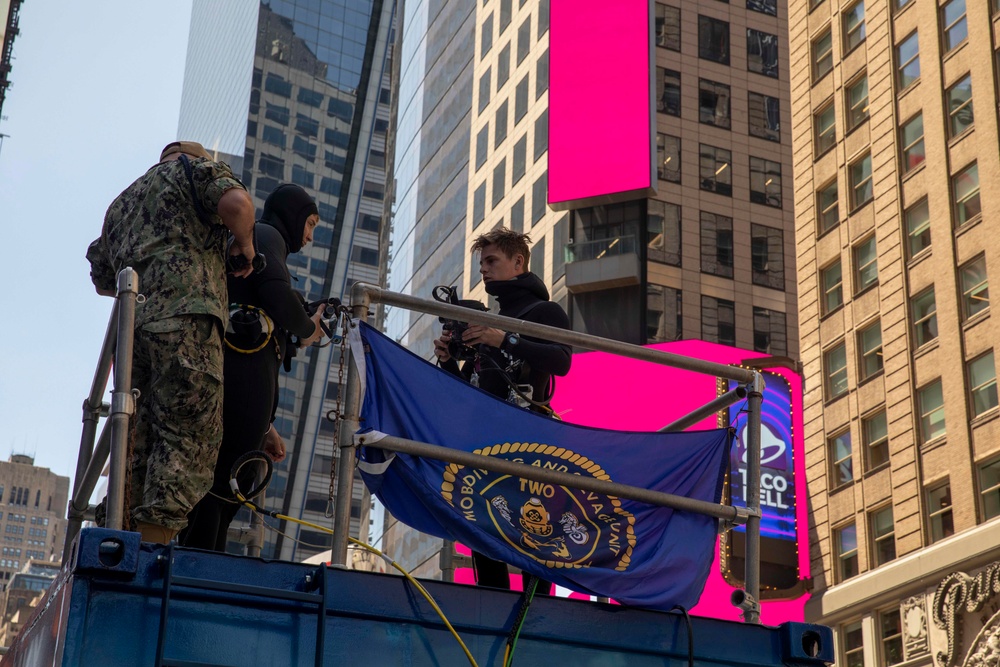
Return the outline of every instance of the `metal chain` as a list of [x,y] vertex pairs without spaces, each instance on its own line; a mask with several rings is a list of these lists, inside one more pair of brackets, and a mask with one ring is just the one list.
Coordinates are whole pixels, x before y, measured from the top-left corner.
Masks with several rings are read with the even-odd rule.
[[[346,351],[350,319],[346,308],[342,308],[340,315],[343,330],[340,346],[340,356],[338,374],[338,389],[336,403],[336,407],[334,411],[333,454],[331,458],[329,486],[328,501],[325,513],[325,518],[333,518],[334,514],[335,494],[335,488],[337,473],[337,463],[340,452],[339,444],[340,436],[340,427],[342,416],[342,401],[344,390],[344,383]],[[326,417],[330,419],[330,412]]]

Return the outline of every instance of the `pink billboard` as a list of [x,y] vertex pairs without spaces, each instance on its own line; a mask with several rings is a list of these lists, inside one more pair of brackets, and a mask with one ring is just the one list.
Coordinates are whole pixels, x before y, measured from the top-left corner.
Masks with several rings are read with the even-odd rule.
[[[762,558],[762,622],[768,624],[804,620],[803,608],[808,597],[803,585],[810,575],[807,532],[808,524],[801,403],[802,377],[787,368],[766,368],[766,387],[762,415]],[[654,431],[700,407],[731,387],[729,382],[720,387],[715,377],[600,352],[576,353],[569,376],[558,378],[553,407],[565,421],[587,426],[626,431]],[[715,552],[715,560],[699,604],[691,610],[697,615],[739,621],[740,611],[728,602],[744,566],[728,546],[735,542],[742,548],[744,532],[734,529]],[[681,341],[648,346],[654,349],[724,364],[737,364],[766,354],[700,341]],[[727,421],[738,432],[731,465],[733,471],[729,488],[735,504],[741,504],[745,482],[745,414],[742,402],[731,407]],[[473,583],[472,569],[459,569],[454,580],[465,583]],[[688,429],[718,428],[717,417],[713,416]],[[559,590],[558,595],[582,598],[586,596]],[[511,576],[513,587],[520,588],[519,577]]]
[[652,3],[645,0],[551,0],[549,62],[548,203],[555,211],[640,198],[655,194],[654,157],[655,136],[652,91]]

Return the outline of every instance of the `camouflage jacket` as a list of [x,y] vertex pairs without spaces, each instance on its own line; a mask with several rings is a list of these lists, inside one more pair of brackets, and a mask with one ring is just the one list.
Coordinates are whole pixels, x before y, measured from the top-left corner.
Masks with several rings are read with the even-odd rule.
[[98,288],[112,290],[116,289],[116,274],[129,265],[138,272],[140,292],[147,298],[136,310],[136,326],[182,314],[208,314],[216,316],[224,325],[227,321],[227,295],[224,256],[225,229],[217,215],[218,204],[225,190],[243,186],[226,164],[194,157],[191,162],[193,179],[204,210],[211,217],[212,225],[207,225],[199,218],[182,162],[178,160],[156,164],[123,191],[110,206],[106,214],[101,236],[88,246],[87,257],[91,265],[91,279]]

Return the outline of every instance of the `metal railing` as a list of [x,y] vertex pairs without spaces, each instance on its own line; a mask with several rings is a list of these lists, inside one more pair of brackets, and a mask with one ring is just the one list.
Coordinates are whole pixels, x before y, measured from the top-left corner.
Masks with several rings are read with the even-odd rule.
[[607,257],[638,253],[635,236],[628,235],[611,238],[587,241],[567,244],[565,248],[565,262],[573,262],[601,259]]
[[[580,477],[505,460],[390,436],[364,445],[500,472],[530,480],[601,492],[646,503],[691,511],[746,525],[745,593],[741,605],[746,623],[760,623],[760,458],[761,410],[764,387],[763,375],[759,371],[697,359],[594,336],[392,292],[364,283],[357,283],[352,287],[351,306],[354,318],[367,319],[372,302],[520,333],[585,349],[602,351],[737,381],[743,385],[667,426],[664,430],[681,430],[707,416],[746,397],[748,403],[746,508],[704,502],[626,485],[597,480],[584,480]],[[333,542],[331,553],[331,563],[347,566],[351,502],[354,480],[354,466],[345,463],[353,459],[360,414],[360,381],[356,364],[348,363],[345,406],[339,427],[339,459]]]
[[[354,318],[365,319],[373,302],[512,331],[575,347],[606,352],[733,380],[742,385],[661,429],[680,430],[717,411],[746,397],[748,404],[746,508],[742,508],[706,502],[606,481],[585,479],[579,476],[390,436],[366,445],[500,472],[531,480],[594,491],[647,503],[700,513],[734,523],[746,523],[746,557],[744,619],[749,623],[759,623],[760,503],[760,430],[764,380],[759,371],[697,359],[594,336],[387,291],[361,282],[352,287],[351,304]],[[89,395],[83,406],[83,431],[69,514],[64,562],[68,562],[71,546],[91,508],[88,504],[106,461],[110,458],[106,527],[121,531],[125,517],[124,493],[129,421],[135,411],[135,397],[131,388],[133,330],[139,278],[130,267],[118,273],[116,300]],[[348,541],[355,466],[344,464],[337,466],[338,475],[331,563],[348,566]],[[360,414],[360,380],[355,363],[347,364],[346,401],[341,420],[338,457],[343,463],[353,459]],[[101,401],[112,365],[114,369],[114,385],[110,406]],[[95,446],[98,419],[105,415],[109,417]]]
[[[135,398],[131,386],[135,310],[139,295],[139,276],[132,268],[128,267],[118,272],[115,302],[106,332],[90,392],[83,404],[83,427],[73,490],[68,510],[68,524],[62,562],[68,562],[73,542],[90,510],[89,502],[106,463],[111,457],[106,505],[106,527],[120,531],[124,524],[125,473],[130,419],[135,410]],[[102,399],[112,367],[115,368],[111,404],[104,403]],[[95,446],[98,422],[101,416],[108,416],[103,429]]]

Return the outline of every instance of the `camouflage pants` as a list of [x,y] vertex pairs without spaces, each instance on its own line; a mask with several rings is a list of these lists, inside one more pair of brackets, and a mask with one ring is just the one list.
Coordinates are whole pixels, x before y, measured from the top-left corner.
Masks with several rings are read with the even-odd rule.
[[186,315],[147,323],[137,330],[133,358],[133,384],[141,393],[137,406],[135,443],[131,464],[130,510],[134,521],[156,524],[178,531],[186,525],[188,513],[212,486],[214,468],[222,438],[223,358],[220,324],[215,317],[207,315]]

